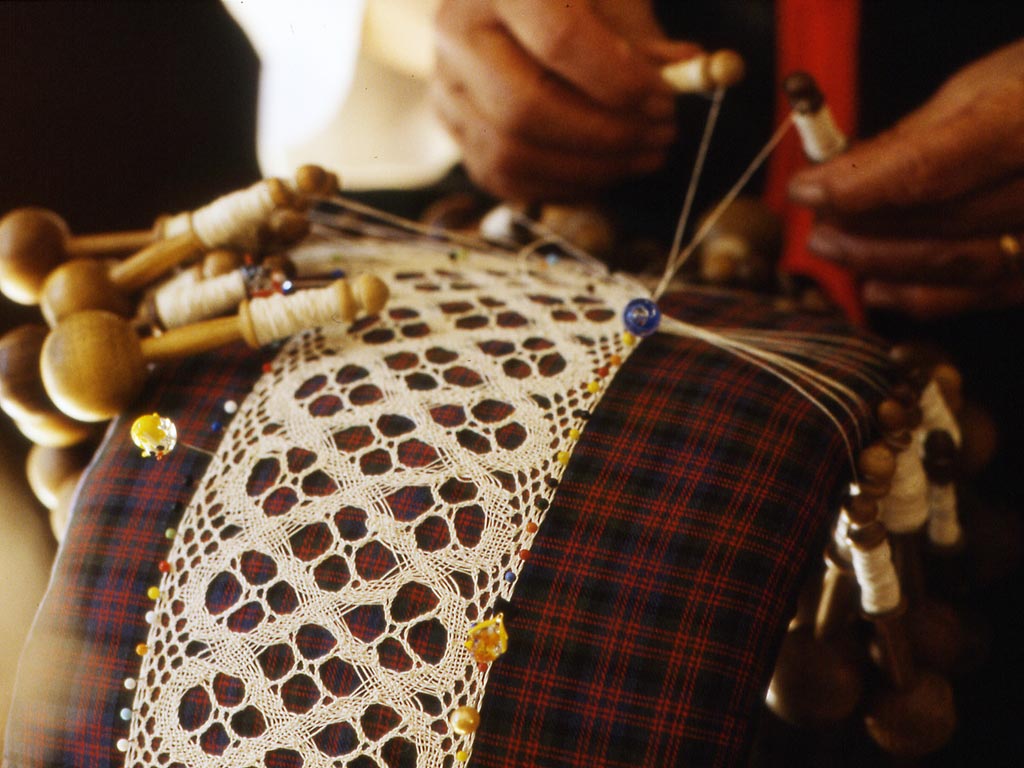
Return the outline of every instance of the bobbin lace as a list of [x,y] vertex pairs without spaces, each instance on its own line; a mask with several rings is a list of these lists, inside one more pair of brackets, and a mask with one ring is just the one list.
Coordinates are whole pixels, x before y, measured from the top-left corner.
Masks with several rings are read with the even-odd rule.
[[240,408],[182,520],[171,548],[132,708],[126,764],[146,768],[240,766],[298,757],[304,767],[333,766],[361,755],[361,764],[440,766],[473,742],[454,733],[446,718],[458,706],[482,704],[488,668],[477,665],[464,644],[470,628],[492,615],[496,600],[510,597],[534,532],[544,516],[573,441],[610,378],[608,359],[630,352],[621,339],[620,310],[643,290],[626,280],[540,264],[532,270],[505,257],[440,253],[408,244],[320,243],[293,254],[298,263],[376,271],[393,291],[386,315],[308,333],[289,342]]

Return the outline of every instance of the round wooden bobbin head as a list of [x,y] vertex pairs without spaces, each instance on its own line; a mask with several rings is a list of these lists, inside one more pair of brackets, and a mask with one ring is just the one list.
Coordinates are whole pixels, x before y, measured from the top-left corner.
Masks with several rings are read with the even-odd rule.
[[44,385],[51,399],[66,414],[82,421],[92,422],[106,420],[115,416],[138,396],[145,382],[146,368],[139,341],[129,324],[115,314],[102,310],[87,310],[66,317],[50,332],[42,348],[41,368]]
[[40,371],[40,354],[48,330],[42,325],[25,325],[10,331],[0,339],[0,408],[11,417],[22,434],[35,444],[51,447],[65,447],[82,442],[93,434],[94,427],[74,420],[57,409],[45,392]]
[[131,316],[135,310],[134,303],[124,296],[122,290],[109,278],[109,265],[103,261],[87,259],[74,259],[61,265],[50,274],[45,281],[40,296],[40,308],[48,324],[52,327],[64,316],[86,309],[104,309],[124,317]]
[[766,700],[770,709],[783,720],[800,727],[818,727],[842,721],[854,712],[863,695],[862,668],[850,638],[844,637],[828,640],[816,637],[814,625],[802,625],[787,632],[780,650]]
[[53,509],[58,501],[58,492],[65,480],[81,472],[91,459],[94,445],[90,444],[81,444],[73,447],[59,448],[34,445],[30,450],[26,459],[26,474],[29,485],[39,501],[48,509]]
[[317,165],[307,164],[299,167],[295,173],[295,188],[302,196],[327,197],[338,193],[340,186],[339,177],[334,173],[328,171]]
[[875,695],[865,714],[865,726],[871,738],[884,750],[898,757],[916,758],[934,752],[948,742],[956,728],[956,717],[951,686],[941,675],[917,667],[914,663],[905,623],[907,606],[905,600],[892,610],[866,616],[874,625],[879,660],[885,672],[888,684]]
[[41,289],[46,276],[67,258],[66,243],[70,235],[69,229],[63,219],[53,212],[40,208],[21,208],[10,212],[0,220],[0,290],[11,300],[24,305],[38,304]]
[[859,477],[859,490],[861,495],[877,499],[888,493],[896,465],[895,456],[890,448],[881,441],[868,446],[858,455],[857,466]]

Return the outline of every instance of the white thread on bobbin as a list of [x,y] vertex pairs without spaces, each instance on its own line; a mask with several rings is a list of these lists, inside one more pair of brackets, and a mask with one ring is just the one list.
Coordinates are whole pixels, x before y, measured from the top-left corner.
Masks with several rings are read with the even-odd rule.
[[166,216],[160,219],[158,226],[158,233],[161,238],[165,239],[169,239],[179,235],[186,234],[193,231],[192,216],[192,212],[186,211],[177,214]]
[[929,540],[934,544],[941,547],[950,547],[955,545],[961,540],[962,530],[958,519],[956,489],[953,483],[941,485],[933,484],[929,486],[928,494],[929,514],[927,532]]
[[936,381],[932,378],[922,392],[919,401],[922,414],[922,420],[920,428],[915,433],[922,444],[928,432],[935,430],[944,430],[948,432],[957,446],[961,445],[961,432],[958,422],[947,404]]
[[289,336],[297,332],[324,325],[341,312],[337,283],[323,288],[303,291],[287,296],[279,294],[252,300],[249,304],[249,315],[251,319],[254,336],[260,345]]
[[866,551],[851,545],[852,562],[856,579],[861,591],[861,606],[867,614],[880,614],[894,609],[900,604],[901,598],[900,586],[892,558],[891,549],[888,540],[883,540],[879,545]]
[[812,162],[823,162],[844,151],[847,146],[847,139],[836,123],[830,109],[827,104],[823,104],[816,112],[804,114],[797,112],[793,112],[793,122],[800,136],[802,145],[807,156]]
[[850,525],[849,519],[845,510],[841,510],[836,522],[833,534],[833,540],[835,547],[836,555],[841,559],[846,562],[852,561],[851,549],[848,537]]
[[231,246],[243,249],[254,249],[258,244],[259,228],[276,206],[272,196],[270,180],[263,180],[247,188],[227,194],[196,210],[192,215],[192,229],[197,238],[208,248]]
[[236,308],[247,296],[246,286],[241,270],[236,270],[208,280],[193,281],[190,285],[173,286],[175,290],[159,290],[154,298],[157,314],[164,328],[168,329],[180,327],[200,320],[218,316]]
[[914,447],[909,447],[896,454],[890,492],[879,501],[879,518],[888,530],[897,533],[906,533],[914,531],[924,525],[928,517],[927,479],[920,455]]

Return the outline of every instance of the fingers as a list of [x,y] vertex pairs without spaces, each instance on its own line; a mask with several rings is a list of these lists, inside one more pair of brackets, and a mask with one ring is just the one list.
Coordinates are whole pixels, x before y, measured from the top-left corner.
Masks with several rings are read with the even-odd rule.
[[813,229],[807,247],[818,256],[847,267],[860,277],[887,282],[980,287],[1007,280],[1020,281],[1022,277],[1017,255],[1007,253],[996,237],[963,240],[945,239],[902,239],[856,235],[829,225],[819,224]]
[[1024,281],[1018,280],[1013,282],[991,286],[987,290],[949,286],[906,285],[874,281],[864,283],[862,295],[866,306],[872,309],[895,311],[923,321],[974,311],[1000,309],[1024,303]]
[[638,105],[650,94],[670,95],[668,87],[660,81],[657,67],[635,51],[632,45],[595,15],[588,4],[579,2],[567,3],[544,0],[494,0],[495,10],[509,32],[528,53],[598,103],[616,109]]
[[603,108],[567,86],[542,68],[498,27],[484,27],[472,31],[468,44],[452,47],[438,63],[437,77],[450,98],[471,99],[475,108],[487,122],[530,143],[555,148],[570,148],[577,152],[602,153],[608,154],[634,151],[639,148],[665,148],[675,137],[674,111],[670,103],[656,105],[656,119],[646,119],[632,110],[616,111]]
[[652,172],[663,164],[666,155],[660,150],[625,154],[597,155],[556,148],[533,145],[487,121],[475,107],[472,101],[457,89],[446,89],[438,82],[432,94],[435,107],[463,149],[465,168],[475,183],[497,196],[518,201],[554,201],[590,195],[627,176]]
[[1020,118],[1004,114],[1005,106],[988,105],[984,111],[970,103],[948,120],[917,130],[899,125],[874,139],[858,145],[827,163],[805,169],[794,176],[789,187],[790,197],[796,202],[811,207],[853,215],[881,208],[904,208],[948,201],[1010,175],[1021,163]]

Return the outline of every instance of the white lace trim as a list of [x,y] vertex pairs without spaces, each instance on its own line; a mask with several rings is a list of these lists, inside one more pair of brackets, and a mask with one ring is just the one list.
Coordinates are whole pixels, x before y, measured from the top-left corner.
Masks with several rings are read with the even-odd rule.
[[[362,754],[385,767],[385,750],[415,749],[417,766],[441,766],[473,739],[454,733],[447,719],[458,706],[482,707],[487,674],[463,645],[471,627],[492,615],[496,599],[511,597],[523,561],[580,429],[615,372],[612,356],[628,356],[622,339],[621,308],[646,290],[623,278],[595,275],[567,262],[518,264],[510,258],[399,243],[331,241],[310,245],[293,255],[302,270],[376,271],[389,285],[393,294],[379,322],[357,323],[353,334],[341,323],[291,339],[240,407],[183,518],[167,559],[174,569],[163,577],[127,736],[127,766],[229,768],[262,764],[267,751],[284,747],[300,753],[305,768],[340,765]],[[281,691],[307,693],[301,712],[284,708]],[[187,697],[199,714],[183,724],[178,707]],[[236,598],[207,606],[210,588]],[[373,632],[358,629],[359,619],[380,624]],[[390,719],[390,730],[365,728]],[[391,506],[407,510],[397,520]]]

